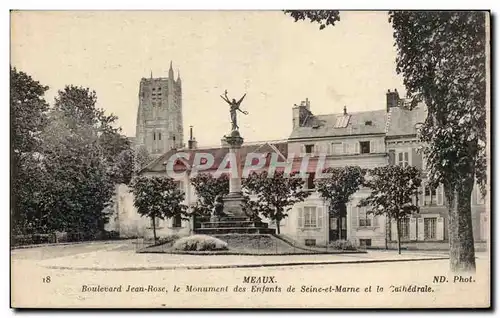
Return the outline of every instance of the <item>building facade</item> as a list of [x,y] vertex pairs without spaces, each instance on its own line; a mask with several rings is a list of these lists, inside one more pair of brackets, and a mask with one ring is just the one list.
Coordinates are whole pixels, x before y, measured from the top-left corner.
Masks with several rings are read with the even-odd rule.
[[[299,171],[306,156],[308,177],[304,178],[306,190],[312,192],[304,202],[295,204],[288,212],[288,217],[280,222],[281,234],[304,245],[323,246],[335,240],[348,240],[365,247],[381,247],[396,245],[396,223],[383,216],[377,216],[367,213],[367,208],[356,207],[361,199],[369,196],[369,189],[363,188],[353,195],[344,215],[330,215],[328,205],[314,189],[314,181],[318,168],[352,166],[370,169],[387,165],[415,166],[422,170],[423,181],[420,193],[415,199],[420,211],[401,221],[401,238],[404,245],[419,248],[434,248],[438,245],[445,250],[448,246],[446,202],[442,185],[434,189],[429,187],[426,178],[425,158],[416,150],[421,146],[417,136],[419,125],[427,118],[424,104],[412,105],[400,98],[397,91],[387,91],[386,96],[386,106],[380,110],[357,112],[349,112],[346,106],[339,114],[315,115],[308,99],[293,107],[292,112],[293,127],[290,136],[285,141],[243,144],[240,155],[242,164],[247,153],[260,153],[267,158],[273,153],[282,159],[282,163],[291,165],[293,171]],[[191,153],[191,160],[196,152],[210,153],[215,159],[212,168],[203,172],[214,173],[228,151],[227,147],[198,148],[191,131],[188,147],[183,149],[170,148],[140,172],[144,175],[166,176],[166,160],[179,151]],[[473,229],[475,241],[485,241],[488,236],[488,211],[476,185],[472,195],[472,207]],[[155,220],[160,235],[192,233],[195,225],[194,220]],[[185,193],[185,204],[189,206],[195,204],[197,197],[187,173],[178,181],[179,186]],[[128,228],[139,229],[144,236],[151,235],[151,220],[144,220],[135,220]],[[135,214],[131,204],[130,193],[121,199],[129,205],[118,210],[123,215]],[[189,171],[192,165],[190,161],[181,161],[174,167],[180,171]],[[272,221],[267,220],[270,227],[277,227]],[[267,160],[262,169],[266,169],[269,164]]]
[[176,80],[171,62],[167,77],[153,78],[152,73],[150,78],[142,78],[139,87],[139,105],[137,115],[135,145],[137,147],[144,147],[154,158],[174,148],[181,148],[184,140],[182,109],[182,85],[179,73]]

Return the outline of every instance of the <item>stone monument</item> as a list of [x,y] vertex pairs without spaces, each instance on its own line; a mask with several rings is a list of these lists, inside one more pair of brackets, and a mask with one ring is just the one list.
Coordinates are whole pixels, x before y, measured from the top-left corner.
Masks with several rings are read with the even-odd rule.
[[199,228],[195,229],[195,233],[208,235],[245,234],[270,234],[275,233],[275,229],[270,229],[267,224],[262,222],[259,218],[248,216],[244,208],[244,198],[242,192],[242,170],[240,154],[240,149],[244,141],[239,132],[239,128],[237,122],[237,112],[239,111],[247,116],[248,112],[241,110],[240,105],[246,95],[245,93],[238,102],[234,99],[230,100],[227,96],[227,89],[224,95],[221,95],[222,99],[228,103],[230,107],[231,125],[231,132],[223,137],[225,143],[229,150],[229,154],[236,160],[229,161],[236,164],[236,169],[232,169],[231,172],[237,171],[231,174],[229,182],[229,193],[222,197],[218,195],[210,218],[210,222],[201,222]]
[[227,91],[226,89],[225,94],[220,97],[230,105],[231,127],[231,132],[227,135],[223,137],[229,149],[230,156],[236,160],[236,168],[237,174],[231,173],[229,187],[229,194],[223,198],[224,204],[224,214],[236,217],[246,217],[245,211],[243,209],[243,199],[241,185],[241,181],[242,171],[240,154],[239,152],[244,140],[239,133],[239,127],[237,124],[237,111],[238,111],[246,115],[249,113],[240,109],[240,105],[246,95],[245,93],[237,102],[235,99],[230,100],[227,96]]

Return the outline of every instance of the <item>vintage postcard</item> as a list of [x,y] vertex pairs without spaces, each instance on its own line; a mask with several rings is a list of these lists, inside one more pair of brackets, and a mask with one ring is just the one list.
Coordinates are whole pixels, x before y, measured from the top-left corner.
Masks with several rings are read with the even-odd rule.
[[214,11],[11,11],[10,111],[11,229],[11,308],[487,308],[491,307],[490,210],[490,15],[488,11],[340,11],[334,10]]

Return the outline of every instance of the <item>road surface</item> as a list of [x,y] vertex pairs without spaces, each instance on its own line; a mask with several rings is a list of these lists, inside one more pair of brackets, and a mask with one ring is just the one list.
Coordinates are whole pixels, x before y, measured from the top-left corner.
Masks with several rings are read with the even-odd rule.
[[[481,254],[477,261],[477,273],[468,283],[469,276],[457,278],[448,272],[448,260],[320,265],[191,270],[183,269],[157,270],[109,270],[53,269],[46,265],[72,262],[76,264],[82,262],[88,265],[106,258],[108,262],[132,262],[140,256],[134,252],[134,245],[127,241],[122,242],[67,245],[13,250],[11,254],[12,274],[12,306],[19,307],[65,308],[149,308],[153,307],[168,308],[202,307],[206,308],[243,307],[396,307],[450,307],[487,306],[489,302],[489,263],[486,255]],[[175,255],[162,254],[156,256],[155,260],[173,260],[179,262]],[[220,256],[204,256],[203,261],[220,260]],[[383,258],[384,254],[373,252],[372,257]],[[443,277],[443,282],[436,282],[436,277]],[[346,258],[342,255],[329,257]],[[281,258],[285,261],[288,256],[279,256]]]

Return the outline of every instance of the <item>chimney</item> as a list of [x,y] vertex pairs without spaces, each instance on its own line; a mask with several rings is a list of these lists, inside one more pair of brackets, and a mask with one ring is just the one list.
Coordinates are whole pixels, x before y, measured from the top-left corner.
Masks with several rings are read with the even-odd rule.
[[347,114],[347,109],[345,105],[343,111],[344,116],[348,115]]
[[397,107],[399,103],[400,97],[399,99],[399,94],[397,91],[397,89],[395,89],[393,93],[389,90],[387,91],[386,96],[386,102],[387,112],[391,111],[390,110],[390,108]]
[[190,137],[188,141],[188,149],[192,150],[193,149],[197,149],[197,142],[193,137],[193,126],[190,126]]
[[300,105],[294,104],[293,111],[293,128],[297,128],[302,126],[307,116],[311,113],[310,108],[310,101],[307,97],[304,102],[303,100],[302,102],[301,100]]

